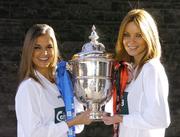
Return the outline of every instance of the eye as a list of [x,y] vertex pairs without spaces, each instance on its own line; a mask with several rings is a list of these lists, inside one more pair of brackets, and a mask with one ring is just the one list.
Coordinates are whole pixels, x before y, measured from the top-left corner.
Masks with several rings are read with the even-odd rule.
[[124,31],[123,37],[130,37],[129,33],[125,32]]
[[54,47],[50,44],[46,47],[49,49],[53,48]]
[[41,49],[41,46],[36,44],[34,47],[35,50]]
[[141,33],[137,33],[136,36],[138,38],[142,38],[142,34]]

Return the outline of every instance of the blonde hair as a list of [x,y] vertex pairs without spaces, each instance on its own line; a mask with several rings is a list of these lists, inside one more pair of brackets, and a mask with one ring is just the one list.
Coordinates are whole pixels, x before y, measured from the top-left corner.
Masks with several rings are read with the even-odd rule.
[[28,30],[26,34],[22,51],[21,62],[20,61],[19,76],[20,82],[30,77],[34,79],[35,80],[40,83],[40,82],[35,74],[34,67],[32,60],[32,56],[34,48],[34,46],[36,39],[40,36],[47,34],[50,36],[53,43],[54,51],[54,57],[53,61],[50,65],[49,70],[49,74],[50,78],[54,80],[54,74],[56,65],[59,57],[60,57],[57,43],[55,35],[53,28],[46,24],[35,24]]
[[133,22],[140,28],[142,35],[142,36],[145,41],[147,45],[147,50],[145,54],[142,58],[138,66],[139,66],[140,69],[146,61],[147,62],[149,59],[156,58],[160,58],[161,54],[161,46],[160,44],[158,31],[156,23],[152,16],[146,11],[142,9],[134,9],[128,12],[128,13],[123,20],[120,26],[118,37],[115,50],[116,50],[116,56],[117,60],[122,61],[132,62],[134,61],[132,56],[129,56],[124,47],[123,42],[123,36],[125,29],[126,25],[131,22]]

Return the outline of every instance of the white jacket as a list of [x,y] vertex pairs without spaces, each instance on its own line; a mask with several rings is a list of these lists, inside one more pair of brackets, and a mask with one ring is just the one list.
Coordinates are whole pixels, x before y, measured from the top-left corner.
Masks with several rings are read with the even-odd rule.
[[[132,80],[132,81],[127,87],[124,92],[128,92],[128,104],[129,114],[123,116],[123,121],[120,125],[119,132],[119,137],[164,137],[165,133],[165,128],[169,127],[170,121],[170,117],[168,101],[168,96],[169,88],[168,81],[164,68],[158,59],[151,59],[148,63],[144,64],[144,65],[141,71],[136,80]],[[107,104],[106,111],[110,108]]]
[[[58,120],[58,115],[55,116],[55,109],[60,108],[64,108],[64,102],[59,93],[57,86],[49,81],[42,75],[38,72],[37,71],[37,75],[38,75],[40,80],[43,84],[43,86],[41,85],[33,79],[31,78],[28,79],[23,81],[19,86],[15,99],[15,104],[17,120],[18,128],[18,137],[67,137],[68,127],[67,123],[64,121],[58,122],[60,123],[55,123],[55,119],[57,118]],[[83,111],[83,106],[78,103],[76,99],[75,100],[75,108],[77,113],[81,111]],[[83,130],[83,126],[76,126],[76,131],[77,133],[82,131]]]

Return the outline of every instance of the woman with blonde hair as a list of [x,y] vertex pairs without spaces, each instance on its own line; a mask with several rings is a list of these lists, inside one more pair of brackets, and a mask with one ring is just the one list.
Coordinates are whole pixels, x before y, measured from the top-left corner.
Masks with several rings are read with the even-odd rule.
[[[169,126],[170,122],[170,118],[168,102],[168,95],[169,89],[168,80],[163,66],[160,61],[161,53],[161,45],[159,40],[159,36],[157,26],[152,16],[146,11],[142,9],[134,9],[129,11],[123,20],[120,27],[116,48],[116,56],[118,61],[123,61],[132,64],[133,72],[133,77],[130,83],[126,84],[125,90],[118,89],[121,87],[116,85],[116,92],[121,92],[117,98],[120,100],[120,105],[116,104],[114,114],[112,117],[105,116],[103,118],[104,123],[108,125],[112,124],[116,125],[115,132],[114,136],[125,137],[165,137],[165,129]],[[111,109],[110,106],[108,109],[106,106],[106,110]]]
[[[91,120],[89,120],[89,111],[82,112],[82,113],[69,120],[66,119],[67,115],[63,98],[57,87],[56,82],[56,68],[58,61],[59,55],[57,43],[55,36],[54,30],[49,25],[45,24],[34,24],[28,31],[25,37],[20,66],[20,82],[17,93],[15,99],[15,104],[17,120],[18,129],[17,133],[19,137],[74,137],[74,135],[69,130],[72,126],[83,124],[90,124]],[[74,99],[75,107],[75,112],[79,112],[83,111],[83,106],[81,105]],[[81,132],[83,128],[83,125],[79,126],[76,126],[76,133]]]

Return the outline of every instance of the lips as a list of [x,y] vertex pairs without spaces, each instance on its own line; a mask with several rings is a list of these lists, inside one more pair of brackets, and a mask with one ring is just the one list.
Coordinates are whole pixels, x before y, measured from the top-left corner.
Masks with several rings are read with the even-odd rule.
[[42,57],[44,58],[39,58],[40,61],[46,61],[50,58],[46,57]]
[[139,47],[137,46],[129,46],[127,47],[131,50],[135,50]]

